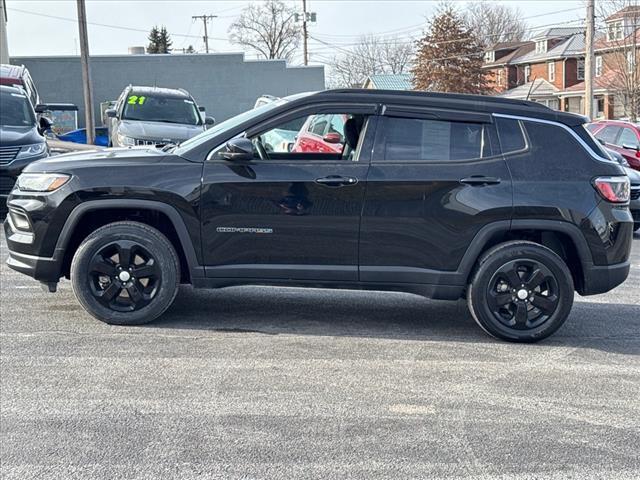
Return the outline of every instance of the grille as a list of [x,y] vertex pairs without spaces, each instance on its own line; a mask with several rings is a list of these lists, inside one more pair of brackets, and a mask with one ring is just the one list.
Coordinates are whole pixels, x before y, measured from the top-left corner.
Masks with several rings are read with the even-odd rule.
[[0,165],[5,165],[9,163],[14,160],[20,150],[20,146],[10,147],[0,147]]
[[640,186],[636,187],[633,187],[630,192],[630,199],[632,200],[636,200],[640,198]]
[[167,143],[167,141],[156,141],[152,140],[134,139],[136,147],[137,146],[155,146],[159,148],[164,147]]
[[0,194],[6,195],[10,193],[15,183],[15,178],[6,176],[0,176]]

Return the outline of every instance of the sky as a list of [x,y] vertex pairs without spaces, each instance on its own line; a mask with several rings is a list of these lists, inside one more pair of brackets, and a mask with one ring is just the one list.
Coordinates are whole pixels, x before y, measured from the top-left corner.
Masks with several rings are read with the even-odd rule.
[[[174,48],[185,48],[192,44],[197,51],[204,51],[202,20],[192,21],[192,15],[219,15],[209,22],[209,43],[211,52],[240,52],[243,48],[228,42],[228,28],[250,1],[132,0],[86,0],[90,50],[92,55],[125,54],[130,46],[146,46],[148,32],[153,25],[165,25],[172,36]],[[387,37],[398,37],[405,41],[413,41],[424,29],[426,19],[437,9],[438,1],[368,0],[307,0],[307,11],[317,13],[317,22],[309,25],[310,37],[310,60],[312,64],[326,64],[358,40],[361,35],[370,34]],[[9,56],[74,55],[79,51],[75,0],[7,0]],[[585,4],[584,0],[512,0],[493,2],[507,4],[518,7],[532,31],[554,24],[577,27],[584,16]],[[287,2],[292,6],[302,8],[302,0]],[[247,53],[247,59],[256,58],[255,53]],[[462,9],[466,2],[454,1]],[[293,60],[294,64],[302,62],[300,57]]]

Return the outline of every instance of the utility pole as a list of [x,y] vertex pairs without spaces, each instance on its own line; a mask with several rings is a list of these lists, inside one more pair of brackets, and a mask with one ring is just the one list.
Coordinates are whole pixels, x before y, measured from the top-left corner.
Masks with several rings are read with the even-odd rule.
[[204,37],[203,37],[205,45],[205,49],[206,53],[209,53],[208,35],[207,26],[208,21],[218,17],[215,15],[201,15],[197,16],[192,16],[192,19],[195,20],[199,19],[203,21],[204,27]]
[[308,64],[308,40],[307,19],[306,0],[302,0],[303,2],[303,12],[302,16],[303,20],[303,49],[304,65],[307,66]]
[[595,25],[594,0],[587,0],[586,22],[585,43],[585,77],[584,82],[585,86],[584,109],[584,113],[590,120],[593,116],[593,88],[594,66],[594,35]]
[[83,83],[86,136],[86,143],[91,145],[95,144],[95,128],[93,110],[93,97],[89,58],[89,51],[86,16],[85,0],[77,0],[77,8],[79,29],[81,62]]

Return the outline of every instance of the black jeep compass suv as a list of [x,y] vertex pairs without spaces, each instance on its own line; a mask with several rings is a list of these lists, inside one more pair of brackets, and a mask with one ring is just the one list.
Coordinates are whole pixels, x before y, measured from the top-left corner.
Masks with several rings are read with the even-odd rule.
[[[583,127],[585,117],[554,111],[536,103],[464,95],[387,91],[341,90],[295,95],[238,115],[177,146],[125,148],[66,155],[36,162],[26,168],[8,200],[9,214],[4,226],[9,250],[8,266],[45,283],[52,292],[62,276],[70,278],[78,300],[92,316],[112,324],[138,324],[154,320],[172,304],[180,282],[210,288],[247,284],[310,286],[404,291],[439,299],[455,300],[465,296],[474,319],[489,334],[511,341],[536,341],[557,331],[570,313],[575,290],[582,295],[606,292],[623,282],[628,275],[633,222],[629,209],[629,181],[620,166],[609,158]],[[277,135],[293,125],[304,125],[304,139],[292,147],[274,147],[262,137]]]

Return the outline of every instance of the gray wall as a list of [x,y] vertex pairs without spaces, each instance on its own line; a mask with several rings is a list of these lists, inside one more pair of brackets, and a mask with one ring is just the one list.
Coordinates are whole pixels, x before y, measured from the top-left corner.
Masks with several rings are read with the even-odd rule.
[[[99,113],[99,102],[116,99],[127,85],[157,85],[163,87],[184,88],[189,91],[199,105],[204,106],[208,114],[221,121],[253,107],[256,99],[263,94],[283,96],[306,91],[324,90],[324,67],[287,67],[284,60],[263,60],[245,61],[243,54],[177,54],[173,55],[135,55],[91,56],[91,63],[96,121],[100,124]],[[84,126],[84,116],[81,69],[79,57],[70,56],[66,57],[11,57],[11,64],[23,64],[28,68],[36,84],[41,98],[44,102],[73,103],[79,107],[78,123]]]

